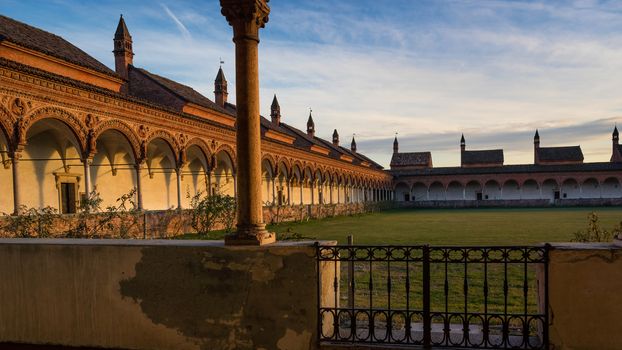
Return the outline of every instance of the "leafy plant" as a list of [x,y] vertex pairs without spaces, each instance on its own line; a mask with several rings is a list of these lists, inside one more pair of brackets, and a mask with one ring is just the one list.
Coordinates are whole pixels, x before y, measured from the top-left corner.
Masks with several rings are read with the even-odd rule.
[[[588,215],[588,226],[586,229],[577,231],[573,234],[575,236],[570,241],[577,242],[607,242],[611,241],[613,236],[611,232],[601,228],[599,221],[599,218],[596,213],[593,212]],[[622,223],[619,224],[621,225],[613,230],[618,233],[622,227]]]
[[32,237],[40,237],[42,238],[51,236],[54,225],[54,220],[57,215],[57,210],[49,206],[40,209],[30,208],[22,204],[19,211],[19,215],[6,215],[6,223],[3,228],[5,231],[13,233],[14,236],[23,238]]
[[190,199],[191,213],[191,226],[199,235],[206,235],[213,231],[217,224],[221,223],[227,232],[231,231],[235,222],[236,208],[235,199],[228,195],[224,195],[218,192],[208,196],[205,192],[201,191],[193,196],[187,195]]

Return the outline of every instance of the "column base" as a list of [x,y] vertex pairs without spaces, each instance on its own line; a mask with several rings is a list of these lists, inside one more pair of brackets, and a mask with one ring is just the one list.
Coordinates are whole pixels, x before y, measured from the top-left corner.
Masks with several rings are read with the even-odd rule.
[[264,224],[258,225],[250,225],[238,226],[238,230],[235,233],[225,236],[225,245],[252,245],[259,246],[276,242],[276,233],[267,231]]

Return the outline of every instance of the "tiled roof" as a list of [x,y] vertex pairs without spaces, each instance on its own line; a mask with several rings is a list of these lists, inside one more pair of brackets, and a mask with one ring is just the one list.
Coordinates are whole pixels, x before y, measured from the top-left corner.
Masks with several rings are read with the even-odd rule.
[[[130,69],[135,72],[138,72],[149,78],[149,79],[185,101],[210,109],[229,114],[229,112],[215,103],[192,88],[156,74],[150,72],[144,69],[130,66]],[[133,91],[132,81],[130,79],[130,91],[134,93],[138,93],[137,91]]]
[[171,107],[138,97],[110,90],[69,78],[45,71],[13,61],[2,58],[0,58],[0,67],[3,67],[37,77],[60,83],[66,85],[103,95],[142,105],[148,107],[175,114],[185,118],[198,121],[212,125],[216,125],[225,129],[234,129],[225,125],[189,114],[180,112]]
[[431,152],[410,152],[408,153],[393,153],[390,165],[392,167],[420,166],[430,166],[432,162],[431,157]]
[[503,150],[499,149],[495,150],[482,150],[468,151],[464,151],[462,155],[462,163],[467,165],[474,164],[499,164],[504,162],[504,157]]
[[455,167],[421,168],[422,169],[394,170],[390,171],[393,175],[398,177],[403,176],[421,176],[460,175],[491,174],[526,173],[585,172],[612,171],[622,171],[622,163],[602,162],[596,163],[567,164],[545,165],[536,165],[532,164],[516,165],[508,165],[492,167],[479,167],[475,168]]
[[565,147],[541,147],[537,149],[539,161],[550,162],[560,162],[569,161],[582,162],[584,159],[580,146],[569,146]]
[[28,25],[5,16],[0,15],[0,41],[8,41],[17,45],[43,53],[86,68],[118,78],[117,74],[102,63],[59,36]]

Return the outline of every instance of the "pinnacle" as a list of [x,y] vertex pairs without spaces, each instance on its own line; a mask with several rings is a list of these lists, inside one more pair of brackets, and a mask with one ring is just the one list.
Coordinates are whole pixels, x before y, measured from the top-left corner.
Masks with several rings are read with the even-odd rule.
[[222,69],[222,67],[220,67],[215,80],[218,83],[226,82],[226,77],[225,79],[224,73]]
[[118,24],[115,34],[114,39],[131,39],[131,36],[124,20],[123,15],[121,15]]

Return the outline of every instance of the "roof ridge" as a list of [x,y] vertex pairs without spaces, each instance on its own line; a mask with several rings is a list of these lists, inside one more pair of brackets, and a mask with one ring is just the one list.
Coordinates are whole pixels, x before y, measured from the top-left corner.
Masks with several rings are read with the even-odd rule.
[[[114,77],[121,78],[118,74],[103,63],[66,39],[61,36],[4,15],[0,14],[0,20],[10,22],[9,27],[5,30],[9,32],[21,28],[10,28],[13,26],[23,27],[21,31],[31,31],[34,33],[22,33],[18,34],[18,40],[13,36],[0,34],[0,38],[16,45],[36,51],[91,70]],[[51,38],[57,42],[51,42],[43,40],[47,45],[35,45],[30,42],[37,39],[27,34],[34,34],[40,36]],[[49,44],[54,46],[59,52],[50,51]],[[84,57],[72,57],[72,51]]]

